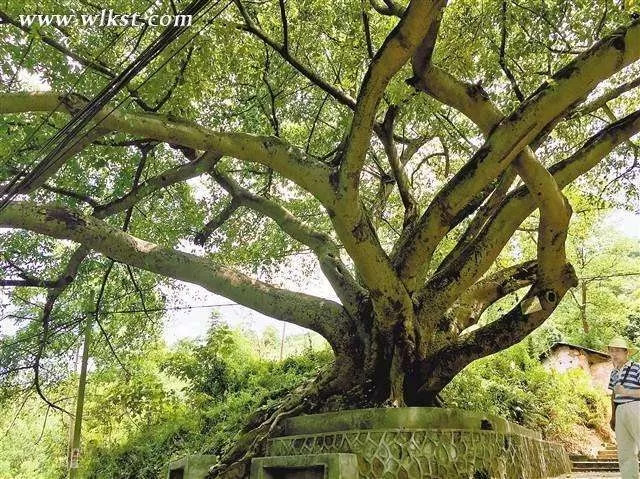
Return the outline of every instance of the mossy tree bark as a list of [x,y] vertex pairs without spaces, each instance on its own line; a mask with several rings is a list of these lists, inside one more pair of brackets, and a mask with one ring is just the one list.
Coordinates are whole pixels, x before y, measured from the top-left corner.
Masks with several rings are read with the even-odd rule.
[[[577,278],[566,258],[564,245],[572,209],[561,190],[600,162],[611,150],[640,131],[640,111],[632,113],[600,130],[570,156],[547,170],[534,153],[556,124],[576,110],[597,85],[640,58],[640,21],[636,20],[598,42],[553,75],[506,116],[481,87],[460,81],[431,62],[445,0],[412,0],[404,11],[394,4],[377,5],[385,14],[400,16],[397,24],[372,59],[355,100],[313,73],[283,45],[263,33],[237,2],[245,19],[244,30],[257,36],[321,89],[354,112],[342,146],[330,161],[323,161],[277,137],[218,131],[153,113],[99,111],[100,132],[117,132],[178,146],[190,161],[137,184],[129,193],[106,204],[90,204],[94,214],[84,214],[66,207],[15,200],[0,212],[0,227],[23,229],[80,244],[82,253],[93,250],[118,262],[197,285],[271,317],[312,329],[327,339],[336,354],[335,368],[294,394],[277,409],[256,416],[253,427],[227,458],[239,470],[246,466],[246,451],[255,449],[286,415],[331,408],[391,404],[416,406],[437,404],[436,395],[469,363],[519,342],[549,317]],[[209,175],[233,197],[230,206],[204,228],[196,240],[201,243],[239,207],[249,208],[276,222],[287,235],[311,249],[340,302],[275,287],[226,266],[213,255],[205,258],[145,241],[109,224],[104,218],[128,209],[161,188],[205,174]],[[485,143],[435,196],[421,213],[404,167],[420,146],[420,140],[398,152],[398,134],[393,127],[398,106],[391,105],[378,122],[381,99],[391,79],[409,62],[414,76],[406,81],[418,91],[462,113],[485,135]],[[248,190],[217,166],[222,156],[264,165],[306,191],[322,204],[334,229],[333,235],[317,231],[273,199]],[[376,234],[378,219],[363,204],[360,185],[364,161],[374,136],[383,144],[405,210],[402,232],[392,251],[384,251]],[[537,258],[486,275],[492,264],[522,222],[535,210],[539,210]],[[1,93],[0,114],[60,111],[72,114],[85,99],[53,93]],[[496,301],[524,287],[530,288],[519,303],[501,318],[465,334],[463,330],[477,324],[483,312]],[[466,232],[439,265],[432,264],[434,253],[446,235],[470,217]],[[26,277],[30,285],[59,288],[65,281],[49,284]],[[64,163],[64,157],[36,185],[43,185]],[[381,184],[379,202],[384,205],[390,189]],[[517,176],[524,185],[510,188]]]

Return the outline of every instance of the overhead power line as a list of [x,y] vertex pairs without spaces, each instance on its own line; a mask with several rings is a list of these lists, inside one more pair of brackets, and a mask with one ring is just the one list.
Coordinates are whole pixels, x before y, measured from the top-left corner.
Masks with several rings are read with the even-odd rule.
[[[190,44],[200,33],[202,31],[214,21],[234,0],[229,0],[216,14],[205,23],[185,42],[165,60],[139,84],[136,90],[138,90],[150,80],[180,52]],[[123,104],[132,99],[132,92],[131,92],[119,102],[115,106],[90,128],[77,138],[74,143],[68,145],[67,150],[71,149],[90,134],[94,130],[98,128],[106,119],[123,105]],[[216,2],[200,15],[196,21],[203,17],[218,4],[219,4],[221,0],[217,0]]]
[[[123,28],[118,35],[114,38],[103,48],[98,53],[94,58],[89,60],[86,65],[77,77],[65,95],[61,96],[57,104],[41,121],[37,126],[6,158],[7,159],[28,145],[31,141],[48,121],[53,114],[63,103],[63,98],[69,96],[83,79],[89,70],[93,69],[91,65],[96,64],[103,54],[113,47],[124,34],[128,28]],[[137,42],[131,52],[118,63],[117,68],[124,64],[133,54],[138,46]],[[35,159],[31,163],[31,167],[40,153],[44,151],[51,141],[51,137],[45,144],[38,148]],[[0,19],[17,26],[16,22],[10,21],[8,16],[0,9]],[[24,168],[6,187],[12,185],[18,178],[24,174]],[[146,13],[154,5],[151,3],[142,14]],[[19,73],[17,69],[15,74]],[[24,30],[29,32],[31,30]]]
[[[172,25],[166,28],[160,36],[150,45],[121,73],[106,85],[99,93],[71,118],[72,119],[48,141],[46,146],[54,145],[52,149],[36,166],[29,174],[17,174],[5,187],[0,193],[0,211],[6,207],[9,202],[27,186],[46,174],[51,166],[67,146],[109,101],[113,99],[127,84],[181,34],[189,27]],[[180,15],[194,16],[203,9],[211,0],[193,0]]]

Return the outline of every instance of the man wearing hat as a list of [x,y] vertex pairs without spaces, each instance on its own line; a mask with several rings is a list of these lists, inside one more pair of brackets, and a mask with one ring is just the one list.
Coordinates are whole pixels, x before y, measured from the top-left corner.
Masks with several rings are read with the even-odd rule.
[[632,345],[621,335],[611,340],[607,347],[614,366],[609,381],[609,387],[612,391],[612,417],[610,422],[611,428],[615,431],[621,479],[639,479],[639,471],[638,452],[640,448],[640,363],[631,361],[630,357],[639,350]]

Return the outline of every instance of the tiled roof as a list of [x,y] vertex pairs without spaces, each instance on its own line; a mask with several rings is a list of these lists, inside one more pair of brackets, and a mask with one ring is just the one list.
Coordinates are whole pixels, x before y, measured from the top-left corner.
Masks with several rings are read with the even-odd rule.
[[546,351],[540,355],[540,359],[545,357],[552,351],[561,346],[566,346],[575,349],[586,351],[590,353],[599,355],[605,358],[610,358],[609,354],[605,352],[596,350],[579,345],[569,343],[565,342],[556,342]]

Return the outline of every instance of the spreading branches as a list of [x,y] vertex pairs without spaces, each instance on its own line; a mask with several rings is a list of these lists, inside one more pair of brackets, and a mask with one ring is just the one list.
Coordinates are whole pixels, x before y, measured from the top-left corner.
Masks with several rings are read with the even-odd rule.
[[147,111],[154,112],[158,112],[171,98],[176,89],[183,79],[185,73],[188,65],[192,57],[193,52],[196,47],[192,46],[187,50],[185,57],[181,60],[178,72],[174,78],[174,80],[165,93],[157,102],[153,107],[144,108]]
[[[37,31],[37,37],[45,43],[63,55],[74,60],[86,68],[91,70],[109,79],[114,79],[117,75],[111,67],[98,60],[93,60],[75,52],[65,46],[57,40],[45,34],[41,31]],[[33,36],[32,29],[11,17],[0,9],[0,19],[1,21],[12,25],[28,35]],[[138,93],[131,85],[127,84],[126,87],[134,100],[140,107],[147,111],[157,111],[147,105],[138,95]],[[172,87],[168,93],[169,97],[173,91]],[[141,32],[141,36],[146,30],[146,26]],[[137,49],[137,43],[134,50]]]
[[456,335],[465,329],[477,323],[486,309],[493,304],[504,297],[534,283],[537,277],[538,266],[536,261],[530,261],[500,270],[477,282],[461,295],[447,315],[451,319],[450,330]]
[[569,117],[572,118],[586,115],[606,106],[607,103],[619,97],[625,93],[640,86],[640,76],[628,82],[622,84],[610,90],[593,100],[580,106],[580,107],[570,112]]
[[482,201],[474,203],[474,198],[482,200],[495,188],[489,188],[520,152],[527,147],[548,124],[552,124],[591,91],[593,87],[640,57],[640,20],[636,20],[627,27],[622,28],[605,38],[557,72],[511,114],[503,119],[499,111],[488,102],[488,97],[482,89],[463,84],[447,74],[432,67],[424,69],[424,74],[414,69],[414,78],[409,82],[418,89],[431,94],[439,100],[456,108],[474,121],[488,135],[485,143],[437,195],[420,219],[415,228],[401,239],[403,256],[396,259],[396,267],[408,285],[414,285],[424,278],[433,252],[446,233],[477,208]]
[[26,202],[12,202],[0,215],[0,226],[26,229],[60,239],[69,239],[101,253],[117,261],[165,276],[199,285],[210,291],[228,298],[240,304],[277,319],[290,322],[315,331],[324,336],[337,350],[345,336],[349,321],[342,307],[337,303],[301,293],[296,293],[278,288],[263,282],[252,279],[230,268],[216,264],[208,259],[151,243],[134,237],[96,218],[83,216],[69,209],[52,206],[39,206]]
[[[483,63],[483,77],[498,80],[486,89],[493,92],[508,79],[520,103],[511,113],[498,108],[509,99],[493,103],[481,85],[461,81],[434,64],[445,0],[410,0],[407,7],[393,0],[370,0],[371,5],[349,10],[350,31],[363,31],[367,51],[348,59],[342,51],[337,65],[329,48],[339,48],[339,38],[308,49],[301,43],[313,37],[295,35],[289,15],[300,16],[287,0],[279,0],[272,10],[258,12],[259,4],[236,0],[239,36],[254,36],[259,49],[251,58],[265,62],[264,69],[202,83],[203,92],[191,99],[213,123],[220,115],[210,109],[212,104],[237,105],[238,111],[221,114],[233,125],[255,126],[256,116],[247,117],[236,96],[260,87],[265,95],[254,95],[273,129],[273,136],[218,131],[158,113],[181,82],[194,50],[189,51],[155,107],[143,106],[147,111],[99,111],[92,124],[102,134],[117,133],[116,145],[141,149],[138,165],[130,164],[133,183],[128,192],[110,193],[104,189],[114,182],[101,176],[93,194],[45,181],[32,187],[45,189],[43,196],[93,208],[90,216],[58,205],[13,201],[0,214],[0,224],[79,243],[81,250],[102,253],[110,261],[124,264],[145,312],[149,312],[132,268],[192,283],[266,315],[316,331],[327,339],[336,353],[336,375],[353,369],[358,377],[345,382],[374,402],[386,394],[394,401],[425,405],[465,364],[522,340],[551,314],[576,279],[564,250],[571,209],[561,190],[640,130],[640,111],[616,121],[606,103],[640,85],[633,79],[583,106],[598,85],[640,58],[640,19],[612,33],[559,70],[527,98],[516,81],[512,51],[516,45],[509,33],[508,3],[501,0],[497,36],[493,67],[473,53],[444,52],[442,63],[451,62],[450,71],[468,71],[468,61]],[[232,222],[239,209],[249,209],[273,224],[299,249],[312,252],[341,303],[306,294],[283,290],[225,266],[225,259],[214,253],[200,256],[138,239],[128,232],[135,206],[159,194],[160,189],[206,174],[228,194],[202,225],[188,231],[198,245],[206,246],[215,231]],[[553,130],[569,146],[589,117],[557,129],[557,123],[602,108],[612,122],[568,158],[546,169],[547,160],[534,154]],[[0,114],[53,112],[71,114],[88,101],[76,95],[0,93]],[[523,221],[535,210],[540,210],[535,260],[488,274]],[[444,157],[444,185],[425,209],[420,211],[422,188],[412,180],[432,177],[421,167],[435,157]],[[188,159],[160,173],[147,160],[148,150],[161,142],[183,153]],[[480,326],[481,317],[490,305],[521,288],[529,289],[520,304],[495,322]],[[46,287],[51,295],[62,286],[56,278],[37,278],[9,266],[9,275],[0,285]],[[402,228],[377,228],[396,185],[401,203]],[[325,209],[328,223],[315,222],[290,209],[301,195]],[[300,74],[303,86],[286,94],[272,76],[273,58],[291,69],[283,84]],[[406,82],[416,90],[401,102],[395,79],[406,66],[413,74]],[[443,151],[421,147],[438,134],[438,127],[463,140],[456,143],[440,141]],[[274,193],[276,179],[301,188],[285,198]],[[395,24],[376,52],[377,26]],[[355,98],[346,93],[347,81],[364,74]],[[311,112],[307,132],[299,115],[285,120],[284,112]],[[223,170],[221,158],[245,165],[233,171]],[[433,114],[436,130],[424,126],[424,114]],[[434,106],[431,99],[415,101],[424,92],[447,107]],[[450,251],[436,269],[432,259],[445,250]],[[230,92],[229,103],[215,100],[218,91]],[[184,239],[174,227],[169,234],[172,244]],[[302,139],[307,148],[297,148],[284,138]],[[109,144],[97,138],[88,138],[83,146]],[[456,48],[460,43],[447,36],[441,44]],[[50,340],[58,325],[43,327]],[[262,20],[262,13],[275,14],[275,22]],[[332,130],[327,137],[318,127],[322,123]],[[107,218],[121,212],[123,224]],[[389,255],[389,237],[399,236]],[[309,154],[316,144],[324,156]],[[462,237],[448,249],[450,237]],[[478,134],[484,136],[484,145],[477,147]],[[466,163],[455,173],[462,154]],[[423,149],[426,156],[410,161]],[[65,164],[62,157],[52,174]],[[518,176],[524,186],[513,187]],[[451,231],[464,223],[465,231]],[[396,18],[381,19],[375,12]]]
[[[392,192],[396,181],[392,170],[389,174],[377,160],[375,155],[372,151],[372,155],[380,172],[379,177],[379,184],[372,204],[370,208],[372,221],[376,228],[379,221],[384,220],[383,215],[388,199]],[[410,160],[411,160],[422,146],[434,137],[428,135],[416,138],[405,145],[402,151],[397,168],[400,172],[406,174],[405,169]],[[414,183],[415,174],[424,163],[434,156],[439,156],[442,154],[428,155],[422,159],[412,173],[409,183],[405,188],[411,193]]]
[[240,0],[235,1],[245,23],[237,27],[254,35],[267,45],[277,52],[298,71],[310,81],[344,105],[352,109],[356,107],[356,101],[347,94],[325,80],[317,73],[313,71],[308,67],[299,59],[290,52],[287,45],[280,43],[269,36],[255,23]]
[[507,64],[506,59],[507,29],[507,0],[503,0],[501,8],[501,36],[499,52],[499,63],[506,76],[511,84],[517,98],[521,103],[526,99],[520,89],[515,77]]
[[547,289],[549,285],[537,281],[518,304],[506,314],[497,320],[463,335],[459,341],[448,344],[429,356],[414,373],[414,379],[423,384],[415,394],[414,401],[428,398],[448,384],[455,375],[471,362],[509,347],[521,341],[542,324],[556,308],[560,300],[569,288],[577,285],[575,273],[571,265],[566,265],[562,275],[555,283],[553,289]]
[[[104,129],[121,132],[204,151],[212,151],[244,161],[260,163],[273,169],[308,191],[325,204],[334,201],[329,179],[331,171],[329,167],[320,161],[314,159],[301,150],[276,137],[236,133],[215,132],[195,124],[170,120],[164,116],[156,114],[125,113],[103,108],[93,119]],[[61,110],[68,112],[84,104],[84,100],[76,96],[62,97],[63,105],[59,105],[59,96],[53,93],[22,93],[18,94],[0,94],[0,113],[12,113]]]
[[[356,316],[360,301],[364,300],[364,290],[358,284],[340,258],[340,251],[338,246],[331,237],[324,233],[315,230],[295,216],[285,208],[274,201],[253,193],[236,182],[230,175],[214,169],[211,174],[216,181],[231,195],[232,199],[230,205],[247,207],[275,221],[282,230],[297,241],[309,247],[317,257],[322,270],[346,309],[352,316]],[[218,222],[226,209],[213,221]]]
[[[485,273],[521,223],[539,206],[534,194],[526,185],[509,193],[500,206],[472,242],[457,245],[449,256],[448,263],[427,282],[421,293],[426,298],[432,294],[453,302],[457,296],[454,291],[463,291],[470,286]],[[640,131],[640,110],[605,128],[588,140],[581,148],[568,158],[552,166],[549,170],[558,188],[563,188],[595,166],[617,146]],[[539,240],[538,248],[543,247],[548,251],[538,252],[539,255],[548,256],[549,265],[547,270],[559,275],[559,269],[564,267],[563,263],[564,253],[551,253],[558,245],[544,238],[542,247]],[[559,234],[556,241],[564,241],[564,234]],[[459,280],[454,283],[449,279],[455,276]],[[565,220],[560,216],[559,221]]]
[[[81,152],[93,143],[97,139],[105,135],[107,131],[101,128],[95,128],[88,132],[75,142],[69,147],[62,150],[55,156],[45,170],[34,179],[29,181],[21,188],[17,192],[20,194],[26,194],[44,185],[48,179],[53,177],[64,165],[70,158]],[[47,186],[50,191],[55,187]],[[4,186],[0,184],[0,192]],[[58,191],[62,191],[60,188]]]
[[[67,48],[56,40],[38,31],[38,37],[41,38],[44,43],[50,46],[66,56],[76,61],[82,65],[93,70],[110,79],[116,76],[115,75],[112,70],[102,63],[98,61],[94,61],[76,53]],[[29,35],[33,34],[30,27],[22,25],[19,21],[14,19],[0,9],[0,19],[4,22],[10,24]]]
[[352,198],[352,204],[357,202],[360,173],[368,148],[374,126],[378,105],[388,84],[397,71],[409,60],[424,38],[424,32],[429,30],[432,23],[439,18],[445,2],[441,0],[412,0],[398,24],[388,36],[372,60],[366,73],[356,101],[356,107],[352,121],[346,148],[344,152],[339,174],[340,188],[339,194]]
[[100,219],[131,208],[143,199],[159,190],[184,181],[201,175],[211,170],[220,159],[221,155],[213,151],[209,151],[202,154],[195,159],[186,164],[170,168],[159,174],[141,183],[137,183],[127,194],[108,203],[99,206],[94,210],[94,215]]
[[359,196],[359,184],[361,171],[375,125],[375,118],[380,100],[390,80],[407,61],[422,42],[425,32],[441,13],[444,1],[415,0],[410,3],[402,18],[386,39],[371,62],[359,91],[356,107],[334,185],[336,192],[336,201],[329,213],[338,236],[354,263],[364,285],[371,293],[376,319],[381,330],[389,333],[401,322],[405,336],[397,341],[399,348],[408,351],[415,348],[415,326],[413,320],[413,303],[404,285],[397,277],[386,254],[382,248],[370,219]]
[[411,185],[407,176],[404,166],[411,156],[411,149],[407,147],[408,153],[401,158],[400,157],[393,139],[393,132],[395,117],[397,113],[397,107],[391,106],[387,111],[383,124],[383,130],[384,134],[380,137],[390,163],[391,169],[401,197],[405,210],[403,225],[405,228],[414,222],[418,215],[418,209],[416,200],[411,190]]

